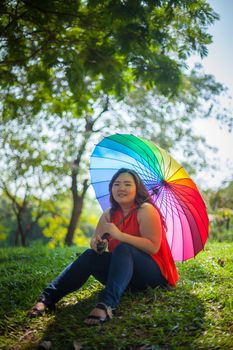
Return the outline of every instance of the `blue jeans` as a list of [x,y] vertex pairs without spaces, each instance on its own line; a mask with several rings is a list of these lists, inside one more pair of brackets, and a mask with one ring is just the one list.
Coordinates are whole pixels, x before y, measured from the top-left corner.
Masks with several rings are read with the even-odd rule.
[[129,288],[133,291],[141,291],[149,287],[153,288],[159,286],[167,287],[168,285],[166,280],[162,275],[157,263],[153,260],[151,256],[136,248],[131,245],[125,243],[121,243],[116,248],[113,253],[105,252],[100,255],[90,248],[83,253],[72,263],[53,281],[44,289],[39,299],[44,302],[47,306],[52,307],[58,301],[67,294],[77,290],[82,287],[91,274],[106,287],[99,293],[99,301],[104,303],[114,308],[116,308],[124,291]]

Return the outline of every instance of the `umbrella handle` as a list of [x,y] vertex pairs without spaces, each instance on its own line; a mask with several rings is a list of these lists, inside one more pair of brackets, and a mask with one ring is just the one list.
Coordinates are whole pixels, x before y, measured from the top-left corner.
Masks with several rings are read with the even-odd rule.
[[107,239],[108,241],[110,234],[108,233],[104,233],[101,237],[102,240]]
[[[107,246],[107,242],[105,241],[103,242],[98,242],[96,246],[97,250],[98,253],[101,254],[104,252]],[[108,233],[104,233],[101,237],[102,240],[108,240],[108,239],[110,235]]]

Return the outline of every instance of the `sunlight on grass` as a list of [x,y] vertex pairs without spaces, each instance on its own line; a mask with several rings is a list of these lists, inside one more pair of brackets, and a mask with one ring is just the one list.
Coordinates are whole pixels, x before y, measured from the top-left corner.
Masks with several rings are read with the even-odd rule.
[[126,293],[118,309],[117,316],[110,322],[102,326],[92,327],[85,327],[83,321],[96,302],[98,293],[101,289],[101,285],[91,278],[81,290],[65,297],[58,303],[56,311],[35,319],[28,319],[27,311],[35,301],[42,288],[62,270],[65,266],[76,258],[77,248],[73,247],[53,250],[44,247],[36,248],[4,249],[0,250],[1,296],[0,321],[0,349],[36,349],[41,342],[45,340],[52,343],[51,349],[74,349],[73,341],[84,349],[138,349],[142,350],[155,349],[233,349],[232,335],[233,329],[232,313],[233,297],[232,275],[233,271],[233,243],[207,243],[206,249],[195,258],[186,262],[177,264],[180,278],[177,288],[169,291],[158,289],[149,289],[145,292],[136,294]]

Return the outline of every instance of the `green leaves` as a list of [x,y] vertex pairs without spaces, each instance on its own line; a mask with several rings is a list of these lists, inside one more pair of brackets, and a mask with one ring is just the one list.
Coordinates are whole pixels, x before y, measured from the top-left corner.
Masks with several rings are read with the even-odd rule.
[[141,80],[143,85],[144,83],[148,89],[148,90],[156,87],[160,93],[164,95],[168,95],[173,96],[171,95],[177,94],[178,89],[181,83],[181,73],[177,63],[164,55],[159,55],[154,53],[149,56],[147,62],[143,63],[135,69],[135,73],[139,80]]
[[[61,0],[42,2],[38,0],[11,2],[4,0],[1,3],[3,17],[1,24],[3,44],[2,49],[2,60],[3,78],[0,83],[4,88],[2,102],[6,109],[11,108],[6,98],[9,93],[8,89],[14,85],[26,97],[22,103],[33,115],[46,106],[49,100],[50,104],[56,103],[54,97],[63,99],[64,90],[71,95],[78,106],[77,111],[79,117],[88,110],[93,101],[98,99],[101,93],[112,95],[117,99],[122,99],[131,87],[139,82],[144,84],[148,89],[155,87],[163,94],[170,95],[176,93],[179,88],[181,76],[181,63],[190,53],[195,51],[202,56],[207,54],[206,46],[211,40],[206,27],[218,17],[204,0],[188,1],[117,1],[105,0],[101,2],[95,1],[79,1],[65,2]],[[14,109],[15,116],[21,116],[25,111],[15,104]],[[40,96],[33,93],[35,83],[40,91]],[[31,109],[32,100],[26,98],[32,95],[35,106]],[[4,118],[9,119],[11,114],[5,111]],[[11,80],[8,75],[12,72],[11,66],[15,70]],[[36,107],[35,99],[39,100]]]

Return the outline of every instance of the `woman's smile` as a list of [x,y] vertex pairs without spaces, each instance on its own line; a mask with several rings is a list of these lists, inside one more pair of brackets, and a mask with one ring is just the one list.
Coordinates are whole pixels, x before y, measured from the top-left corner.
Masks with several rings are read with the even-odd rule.
[[121,192],[117,192],[117,195],[120,196],[126,196],[127,194],[128,193]]

